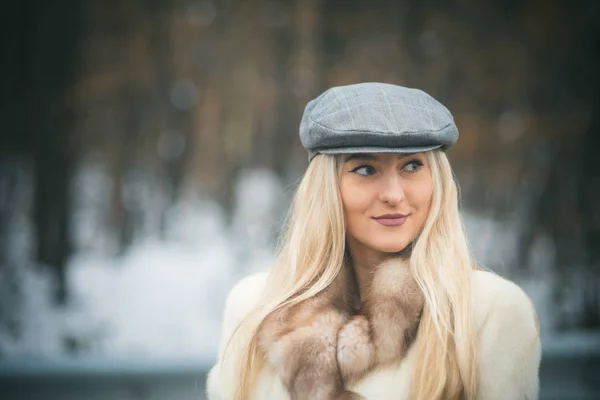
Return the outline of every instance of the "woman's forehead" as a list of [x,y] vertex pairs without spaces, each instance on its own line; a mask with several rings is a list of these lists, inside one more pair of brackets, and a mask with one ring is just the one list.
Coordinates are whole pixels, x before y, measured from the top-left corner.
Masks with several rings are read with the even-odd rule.
[[344,160],[346,162],[353,160],[378,161],[386,159],[404,159],[408,157],[413,157],[416,155],[422,155],[425,153],[356,153],[350,154],[345,155]]

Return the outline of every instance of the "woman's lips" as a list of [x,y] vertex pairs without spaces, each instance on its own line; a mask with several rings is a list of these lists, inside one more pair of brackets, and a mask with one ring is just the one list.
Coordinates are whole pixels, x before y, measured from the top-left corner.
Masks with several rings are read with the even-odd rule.
[[408,217],[408,215],[385,215],[380,217],[374,218],[376,221],[382,225],[387,226],[393,227],[403,225],[406,221]]

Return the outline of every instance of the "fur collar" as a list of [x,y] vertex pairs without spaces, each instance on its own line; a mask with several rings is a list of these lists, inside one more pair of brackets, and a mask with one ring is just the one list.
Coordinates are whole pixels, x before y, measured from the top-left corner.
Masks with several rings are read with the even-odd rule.
[[359,380],[375,366],[382,366],[400,362],[404,357],[416,334],[424,302],[423,294],[411,274],[407,262],[399,258],[386,261],[377,267],[371,286],[363,300],[364,306],[358,315],[352,303],[358,296],[351,267],[344,267],[330,286],[315,296],[290,307],[283,308],[267,316],[260,326],[258,332],[259,345],[266,355],[268,361],[282,380],[292,399],[344,400],[363,399],[359,395],[346,389],[348,385]]

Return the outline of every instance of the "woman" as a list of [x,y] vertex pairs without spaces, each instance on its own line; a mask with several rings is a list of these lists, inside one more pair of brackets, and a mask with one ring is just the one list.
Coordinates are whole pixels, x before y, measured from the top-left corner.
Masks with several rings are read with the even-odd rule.
[[537,399],[540,355],[539,326],[531,301],[518,286],[498,276],[478,269],[471,259],[459,215],[457,190],[445,150],[455,143],[459,135],[451,114],[444,106],[422,91],[382,83],[363,83],[330,89],[307,105],[300,128],[301,141],[309,153],[309,165],[295,195],[278,258],[268,275],[254,275],[243,280],[232,289],[226,304],[220,358],[208,376],[208,399],[395,399]]

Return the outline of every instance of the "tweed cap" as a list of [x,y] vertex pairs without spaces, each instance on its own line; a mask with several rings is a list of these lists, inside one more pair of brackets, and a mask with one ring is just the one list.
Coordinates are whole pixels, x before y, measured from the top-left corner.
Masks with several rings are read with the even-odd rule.
[[445,150],[454,144],[458,138],[458,130],[448,109],[428,94],[420,90],[384,83],[361,83],[351,85],[335,87],[329,89],[307,104],[300,125],[300,137],[302,144],[308,151],[310,162],[318,153],[331,154],[354,153],[415,153],[441,148]]

